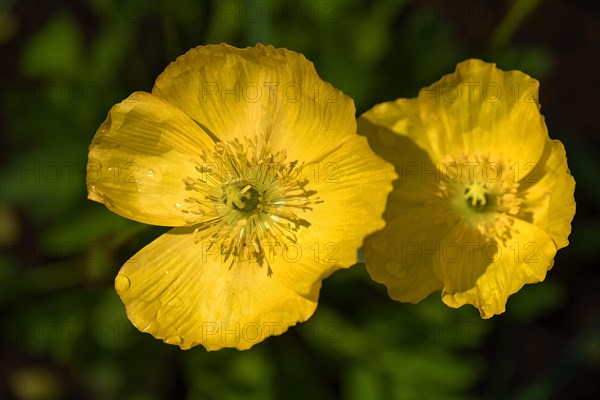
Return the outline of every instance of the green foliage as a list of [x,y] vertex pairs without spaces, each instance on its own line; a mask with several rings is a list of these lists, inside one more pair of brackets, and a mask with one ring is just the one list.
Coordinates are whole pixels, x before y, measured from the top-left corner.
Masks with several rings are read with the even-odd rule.
[[81,38],[78,28],[68,14],[60,14],[42,29],[35,34],[30,40],[28,45],[25,49],[21,61],[21,70],[26,74],[33,77],[58,78],[72,77],[78,74],[82,59],[82,47]]
[[[3,143],[0,195],[0,300],[3,356],[0,392],[20,399],[77,397],[90,398],[259,398],[264,399],[295,398],[402,399],[478,397],[482,386],[496,388],[510,377],[510,366],[518,365],[517,354],[490,345],[499,326],[511,332],[536,323],[561,309],[572,295],[565,284],[555,279],[527,287],[509,299],[509,315],[483,322],[474,308],[449,309],[435,293],[416,306],[389,301],[383,287],[370,281],[361,264],[337,273],[324,282],[319,308],[310,320],[245,352],[230,350],[207,353],[202,347],[183,352],[135,329],[127,319],[124,308],[112,286],[118,267],[165,229],[150,229],[121,217],[86,199],[85,168],[89,143],[111,106],[136,90],[150,90],[158,73],[175,57],[200,44],[225,42],[239,46],[253,45],[258,41],[299,51],[313,61],[322,77],[354,98],[360,113],[379,102],[416,95],[418,90],[452,71],[457,62],[472,56],[496,62],[502,69],[520,69],[540,79],[553,74],[557,59],[551,47],[511,41],[522,25],[544,7],[532,0],[518,25],[502,18],[489,47],[476,52],[457,31],[456,24],[444,14],[428,11],[421,1],[222,1],[200,2],[181,0],[171,2],[90,0],[71,9],[66,6],[41,15],[10,2],[1,5],[0,21],[39,22],[17,25],[19,48],[6,63],[14,66],[14,76],[3,77],[0,109]],[[577,195],[590,202],[599,202],[598,156],[581,141],[565,138],[571,169],[578,180]],[[572,236],[568,256],[589,261],[599,255],[597,214],[592,214]],[[577,357],[562,355],[547,377],[567,365],[575,371],[587,362],[597,336],[597,326],[571,344]],[[564,381],[550,381],[542,376],[520,391],[522,397],[550,398]],[[508,367],[494,379],[498,361],[506,360]],[[555,268],[569,267],[563,258]],[[562,140],[572,129],[564,126]],[[3,30],[1,40],[12,40]],[[595,366],[599,359],[596,340]],[[487,397],[497,397],[495,389]]]

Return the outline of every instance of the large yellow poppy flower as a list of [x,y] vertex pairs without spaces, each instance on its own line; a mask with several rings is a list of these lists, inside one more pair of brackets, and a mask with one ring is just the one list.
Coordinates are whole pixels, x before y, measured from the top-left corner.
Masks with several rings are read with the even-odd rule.
[[320,79],[311,63],[295,52],[263,45],[242,49],[223,44],[196,47],[170,64],[158,78],[151,93],[137,92],[113,107],[95,135],[89,150],[87,185],[89,197],[121,215],[148,224],[175,227],[136,254],[121,268],[114,285],[125,306],[129,319],[140,330],[184,349],[200,344],[209,350],[231,347],[246,349],[272,335],[279,335],[298,322],[308,319],[316,308],[322,280],[337,269],[352,265],[365,236],[383,227],[382,213],[395,176],[392,166],[373,154],[365,138],[356,134],[355,106],[350,98]]
[[507,298],[525,284],[543,281],[558,249],[567,246],[575,209],[574,180],[568,170],[564,147],[558,140],[550,140],[538,102],[538,82],[520,71],[503,72],[491,64],[478,60],[468,60],[457,65],[456,71],[430,86],[421,90],[418,97],[379,104],[360,117],[358,131],[368,136],[370,144],[378,154],[394,164],[399,175],[385,215],[387,223],[385,229],[369,237],[365,243],[365,262],[372,279],[387,286],[389,295],[396,300],[415,303],[442,288],[442,300],[453,308],[469,303],[478,308],[483,319],[504,312]]

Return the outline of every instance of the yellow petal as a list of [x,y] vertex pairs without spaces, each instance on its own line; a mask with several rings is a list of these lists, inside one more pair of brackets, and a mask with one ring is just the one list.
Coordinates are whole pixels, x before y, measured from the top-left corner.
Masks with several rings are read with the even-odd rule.
[[488,318],[504,312],[508,297],[521,289],[524,284],[540,282],[544,280],[547,272],[552,266],[556,248],[551,238],[540,229],[519,219],[512,219],[511,234],[495,242],[487,242],[478,237],[456,229],[442,241],[440,249],[441,253],[441,261],[435,268],[436,276],[445,284],[441,299],[450,307],[459,307],[465,304],[471,304],[478,308],[482,318]]
[[192,160],[197,158],[204,149],[212,149],[213,142],[206,133],[178,109],[147,93],[137,92],[112,108],[107,118],[99,128],[90,146],[88,158],[87,175],[88,198],[104,204],[113,211],[125,217],[146,223],[167,226],[177,226],[184,225],[186,221],[186,214],[182,212],[184,200],[187,196],[183,179],[197,175],[196,166]]
[[[387,223],[384,229],[368,237],[365,241],[364,251],[366,268],[372,279],[385,285],[391,298],[401,301],[417,303],[433,292],[442,288],[441,282],[434,276],[432,263],[437,259],[431,254],[432,246],[428,244],[436,238],[438,243],[447,231],[434,224],[432,211],[424,206],[435,195],[436,185],[436,168],[428,154],[407,137],[396,135],[385,124],[377,124],[370,120],[372,114],[366,113],[358,119],[358,132],[368,137],[369,143],[376,153],[394,165],[399,178],[394,183],[394,189],[390,195],[385,214]],[[394,112],[381,114],[381,118],[394,118]]]
[[571,231],[571,222],[575,213],[575,204],[574,195],[575,181],[568,168],[565,150],[561,142],[557,140],[548,140],[542,157],[538,163],[530,166],[531,172],[524,177],[519,186],[519,197],[523,197],[519,217],[541,228],[550,235],[559,249],[568,245],[568,237]]
[[296,262],[275,262],[272,266],[274,277],[282,282],[288,287],[302,294],[310,293],[319,282],[337,269],[349,267],[357,262],[357,252],[362,246],[364,237],[384,226],[382,215],[385,208],[387,197],[392,188],[391,182],[396,176],[391,165],[374,155],[364,137],[353,136],[321,162],[304,167],[310,182],[306,189],[316,191],[316,195],[322,202],[312,205],[312,211],[300,212],[300,216],[307,219],[311,226],[304,228],[298,233],[298,242],[288,249],[288,260],[301,253]]
[[364,251],[366,268],[373,280],[383,284],[387,287],[389,296],[393,299],[405,302],[417,303],[436,290],[442,289],[443,285],[436,277],[434,273],[434,264],[439,262],[440,254],[438,250],[441,240],[448,233],[444,226],[435,225],[432,220],[432,213],[428,208],[422,207],[412,209],[400,215],[388,222],[383,230],[368,237],[365,241]]
[[435,162],[442,163],[447,162],[449,157],[475,153],[492,155],[492,159],[502,160],[509,167],[517,163],[538,162],[548,135],[537,101],[539,82],[520,71],[503,72],[492,64],[478,60],[467,60],[457,65],[456,71],[445,76],[439,81],[421,90],[418,97],[413,99],[402,99],[377,105],[363,115],[374,123],[385,126],[397,134],[410,137],[423,149],[427,151]]
[[236,138],[269,135],[274,152],[286,149],[289,160],[310,161],[318,158],[335,147],[343,136],[356,133],[355,108],[352,100],[330,84],[320,79],[313,66],[303,55],[284,49],[277,49],[259,44],[252,48],[239,49],[225,44],[195,47],[169,65],[158,78],[152,93],[178,107],[223,142]]
[[166,342],[187,349],[200,344],[208,350],[216,350],[227,347],[234,347],[241,350],[249,348],[270,336],[282,334],[290,327],[309,318],[316,309],[320,285],[315,285],[314,291],[307,297],[303,297],[281,285],[277,280],[268,276],[265,268],[249,262],[235,263],[223,262],[217,247],[208,242],[196,242],[192,228],[175,228],[160,237],[139,252],[122,267],[115,281],[115,288],[125,305],[128,317],[138,329]]
[[[440,179],[440,175],[435,165],[426,151],[416,145],[414,141],[407,137],[394,134],[385,124],[380,125],[370,119],[374,115],[370,112],[362,115],[358,120],[358,132],[368,138],[369,144],[376,154],[392,164],[399,178],[393,184],[393,190],[389,198],[384,216],[388,221],[400,215],[421,207],[434,196]],[[393,112],[381,114],[382,118],[388,118],[393,116]]]

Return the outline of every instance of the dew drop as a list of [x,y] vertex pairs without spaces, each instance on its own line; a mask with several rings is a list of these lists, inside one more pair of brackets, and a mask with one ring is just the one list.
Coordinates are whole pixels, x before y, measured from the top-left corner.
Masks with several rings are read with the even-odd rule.
[[127,291],[130,287],[131,283],[128,277],[122,274],[118,274],[115,280],[115,289],[119,292],[123,292]]
[[176,297],[168,303],[169,306],[173,308],[177,307],[181,307],[183,305],[183,301],[181,298],[177,297]]
[[157,312],[156,319],[159,321],[172,321],[177,318],[178,318],[182,307],[184,303],[182,299],[178,297],[168,299],[158,299],[161,305]]
[[170,336],[165,339],[164,340],[165,343],[175,345],[180,345],[183,341],[183,339],[179,336],[175,335],[171,335],[173,336]]
[[152,170],[148,170],[147,172],[147,176],[149,177],[153,177],[154,176],[154,172]]

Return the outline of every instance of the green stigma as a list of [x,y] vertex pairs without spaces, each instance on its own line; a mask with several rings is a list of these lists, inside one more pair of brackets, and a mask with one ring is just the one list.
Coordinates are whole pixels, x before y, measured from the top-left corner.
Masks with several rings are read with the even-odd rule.
[[235,184],[227,187],[225,194],[224,203],[233,208],[234,210],[244,212],[251,212],[257,209],[260,199],[260,193],[255,187],[249,184]]

